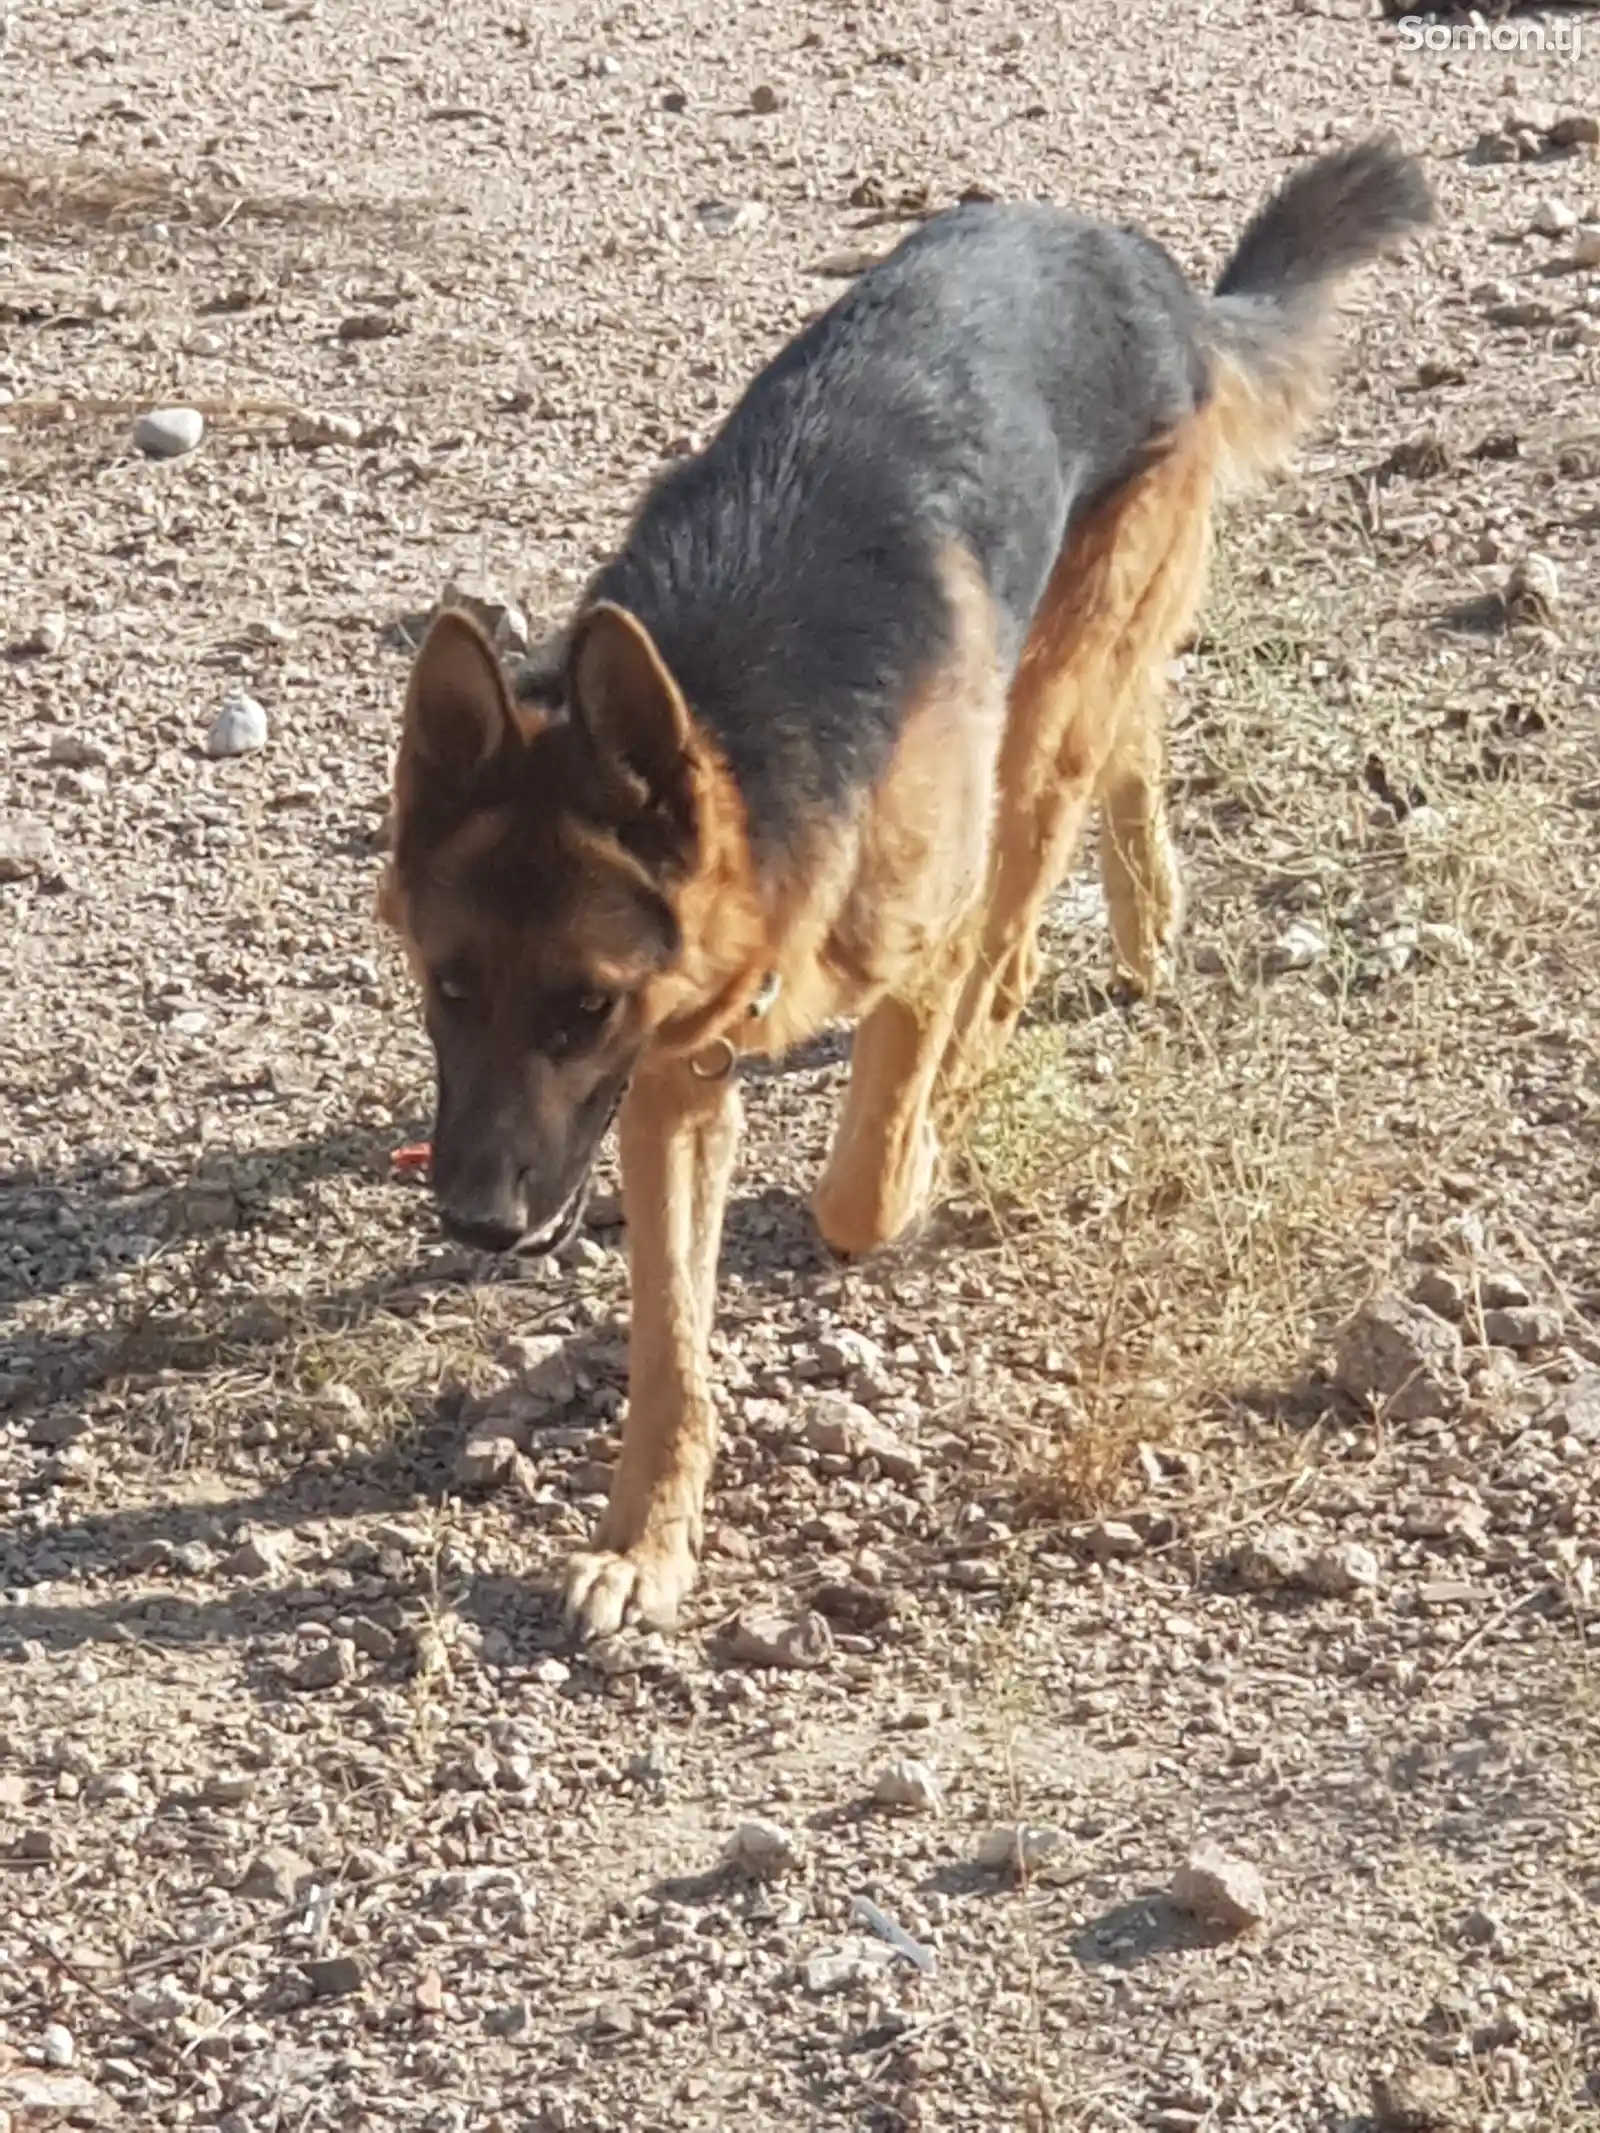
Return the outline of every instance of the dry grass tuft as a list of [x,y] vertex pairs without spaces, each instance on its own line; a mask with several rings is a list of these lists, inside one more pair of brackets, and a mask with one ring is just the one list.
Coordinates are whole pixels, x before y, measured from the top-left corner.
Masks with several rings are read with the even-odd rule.
[[[1003,1224],[1008,1210],[1027,1209],[1039,1288],[1060,1295],[1078,1330],[1079,1399],[1073,1425],[1050,1442],[1026,1479],[1025,1493],[1037,1511],[1069,1515],[1102,1512],[1125,1498],[1134,1482],[1138,1446],[1180,1447],[1218,1418],[1273,1406],[1301,1371],[1319,1330],[1359,1288],[1377,1240],[1354,1242],[1385,1181],[1382,1166],[1343,1125],[1336,1089],[1308,1106],[1297,1069],[1295,1014],[1262,1010],[1219,1050],[1193,1021],[1150,1024],[1129,1039],[1115,1075],[1091,1082],[1068,1030],[1037,1028],[1005,1060],[971,1136],[969,1158]],[[1241,1079],[1241,1044],[1248,1044],[1248,1074]],[[1041,1250],[1040,1228],[1055,1235]]]
[[364,221],[415,225],[418,214],[429,210],[418,202],[342,198],[337,192],[255,192],[220,167],[189,177],[172,170],[82,157],[12,156],[0,162],[0,219],[15,237],[38,239],[91,230],[130,231],[155,222],[222,232],[238,224],[306,228]]

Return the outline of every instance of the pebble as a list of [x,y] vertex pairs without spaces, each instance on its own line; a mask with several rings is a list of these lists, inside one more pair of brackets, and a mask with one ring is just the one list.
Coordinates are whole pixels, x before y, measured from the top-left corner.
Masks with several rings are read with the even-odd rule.
[[1213,1843],[1198,1845],[1174,1877],[1170,1887],[1171,1899],[1179,1908],[1204,1921],[1239,1932],[1264,1923],[1269,1914],[1262,1876],[1254,1865],[1230,1855]]
[[806,1990],[816,1996],[822,1996],[851,1987],[875,1982],[894,1961],[894,1951],[887,1946],[860,1936],[853,1936],[838,1949],[824,1952],[810,1958],[802,1965],[801,1976]]
[[1532,1303],[1532,1294],[1526,1282],[1512,1270],[1501,1268],[1486,1271],[1479,1276],[1476,1286],[1477,1297],[1481,1306],[1494,1309],[1522,1307]]
[[323,412],[304,412],[291,418],[288,434],[291,443],[306,450],[335,445],[355,446],[360,444],[364,433],[363,423],[354,416]]
[[1377,1590],[1381,1575],[1378,1559],[1371,1549],[1358,1542],[1339,1542],[1316,1551],[1306,1563],[1300,1579],[1308,1589],[1326,1597],[1348,1597],[1360,1592]]
[[455,1480],[462,1489],[482,1490],[492,1488],[513,1470],[521,1450],[517,1437],[496,1428],[472,1433],[459,1448],[455,1462]]
[[864,246],[848,246],[822,255],[810,263],[808,272],[823,278],[845,280],[855,278],[877,264],[883,255],[879,250]]
[[1227,1556],[1227,1566],[1248,1590],[1270,1592],[1300,1581],[1308,1565],[1309,1549],[1305,1540],[1291,1529],[1284,1527],[1270,1527],[1238,1544]]
[[234,694],[227,698],[208,732],[205,744],[206,755],[217,760],[258,752],[266,746],[268,738],[268,723],[266,711],[258,701],[244,694]]
[[138,1775],[130,1770],[114,1770],[98,1774],[90,1780],[87,1791],[89,1800],[93,1802],[119,1801],[125,1802],[137,1799],[141,1790]]
[[798,1865],[803,1855],[798,1841],[784,1826],[766,1817],[754,1816],[746,1819],[739,1824],[728,1844],[726,1856],[729,1863],[758,1878],[771,1878],[790,1871]]
[[1455,1320],[1460,1318],[1466,1306],[1467,1285],[1457,1276],[1441,1268],[1429,1268],[1419,1278],[1412,1291],[1413,1301],[1442,1318]]
[[695,210],[696,218],[709,235],[725,237],[756,225],[765,219],[767,211],[763,203],[751,200],[736,202],[710,200],[698,204]]
[[1576,270],[1582,271],[1600,268],[1600,231],[1584,232],[1576,241],[1570,259],[1571,266]]
[[148,457],[166,460],[184,456],[198,447],[204,434],[204,418],[197,410],[185,407],[171,407],[146,412],[136,419],[133,426],[133,442]]
[[1459,2084],[1451,2070],[1425,2061],[1375,2078],[1372,2084],[1373,2116],[1381,2133],[1442,2133],[1457,2123]]
[[1548,624],[1560,600],[1559,574],[1553,561],[1542,553],[1530,552],[1515,563],[1508,575],[1503,594],[1505,610],[1509,620],[1526,624]]
[[184,2018],[193,2003],[193,1996],[175,1977],[165,1976],[146,1986],[138,1988],[129,1995],[127,2004],[129,2012],[140,2022],[149,2025],[169,2024]]
[[65,2069],[72,2067],[75,2062],[76,2046],[72,2033],[62,2024],[53,2022],[45,2025],[41,2035],[40,2045],[42,2058],[47,2067]]
[[834,1640],[827,1618],[813,1611],[793,1618],[754,1609],[737,1617],[729,1641],[733,1656],[751,1665],[787,1669],[809,1669],[823,1666],[833,1654]]
[[1099,1562],[1130,1559],[1144,1553],[1144,1538],[1135,1527],[1123,1521],[1101,1520],[1085,1531],[1084,1540],[1090,1554]]
[[251,1772],[217,1773],[206,1781],[203,1794],[207,1804],[222,1807],[242,1805],[253,1797],[257,1789],[257,1777]]
[[351,1954],[311,1960],[306,1966],[306,1975],[317,1998],[330,1999],[347,1997],[359,1991],[364,1983],[365,1971],[361,1959]]
[[1587,1370],[1580,1374],[1571,1385],[1559,1392],[1541,1419],[1549,1429],[1582,1443],[1600,1445],[1600,1370]]
[[383,1623],[370,1616],[357,1616],[349,1623],[349,1636],[356,1649],[369,1659],[380,1664],[385,1663],[394,1656],[398,1642],[395,1632]]
[[268,1846],[255,1856],[239,1885],[239,1894],[249,1900],[266,1901],[282,1906],[295,1902],[316,1876],[316,1870],[309,1861],[286,1847]]
[[303,1693],[322,1692],[339,1686],[351,1679],[355,1671],[353,1651],[346,1641],[335,1639],[315,1646],[300,1663],[289,1671],[286,1682],[289,1687]]
[[776,89],[769,84],[760,83],[751,91],[750,108],[755,115],[770,115],[780,110],[782,100]]
[[865,1336],[846,1328],[818,1339],[815,1348],[816,1367],[821,1374],[832,1377],[847,1377],[859,1371],[873,1371],[882,1367],[882,1353],[877,1344]]
[[1393,1293],[1384,1293],[1360,1310],[1340,1338],[1334,1376],[1339,1388],[1355,1400],[1381,1402],[1391,1420],[1402,1422],[1431,1418],[1451,1410],[1461,1398],[1462,1341],[1457,1330],[1435,1314]]
[[873,1797],[878,1804],[934,1813],[942,1812],[944,1804],[943,1794],[933,1770],[926,1762],[906,1756],[891,1762],[879,1774],[874,1784]]
[[979,1866],[991,1871],[1033,1872],[1065,1848],[1067,1841],[1066,1832],[1052,1825],[1006,1824],[991,1830],[982,1840],[977,1855]]
[[1269,972],[1279,974],[1310,968],[1326,957],[1329,945],[1326,933],[1312,922],[1301,920],[1288,926],[1267,951],[1266,966]]
[[923,1464],[921,1453],[859,1402],[834,1393],[817,1400],[808,1417],[805,1430],[806,1442],[815,1450],[826,1455],[848,1457],[857,1464],[871,1458],[889,1479],[905,1482],[921,1473]]
[[1577,228],[1580,217],[1564,200],[1552,199],[1541,203],[1533,218],[1533,229],[1540,234],[1551,237],[1563,236]]
[[650,1673],[672,1673],[674,1669],[671,1647],[660,1632],[624,1630],[608,1637],[599,1638],[584,1646],[581,1656],[585,1664],[610,1678],[619,1679]]
[[252,1534],[242,1538],[224,1562],[223,1569],[231,1576],[252,1579],[273,1576],[282,1569],[287,1555],[287,1546],[280,1535]]
[[564,1335],[512,1336],[501,1345],[497,1356],[505,1367],[515,1372],[523,1393],[549,1403],[564,1404],[573,1398],[577,1390],[577,1368],[569,1339]]
[[25,818],[15,818],[0,822],[0,883],[21,881],[44,873],[52,863],[53,852],[49,834],[43,825]]
[[19,2114],[18,2129],[37,2112],[48,2124],[65,2115],[87,2123],[100,2122],[112,2109],[110,2098],[81,2075],[67,2070],[0,2065],[0,2128],[10,2128],[12,2110]]
[[25,650],[41,656],[53,657],[63,649],[68,633],[68,622],[65,613],[59,610],[48,610],[42,614],[26,642]]
[[1560,1341],[1563,1328],[1562,1313],[1555,1307],[1530,1305],[1485,1310],[1483,1314],[1484,1337],[1492,1346],[1517,1350],[1554,1345]]
[[404,333],[404,321],[392,310],[376,310],[351,314],[342,319],[337,330],[337,338],[345,344],[380,341]]
[[516,2037],[528,2029],[532,2016],[531,2004],[525,2000],[517,2000],[485,2011],[482,2019],[485,2031],[492,2036],[505,2039]]

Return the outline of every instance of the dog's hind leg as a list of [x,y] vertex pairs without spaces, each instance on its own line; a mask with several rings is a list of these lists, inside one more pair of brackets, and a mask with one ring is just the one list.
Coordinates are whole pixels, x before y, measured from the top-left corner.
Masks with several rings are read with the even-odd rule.
[[668,1627],[693,1580],[703,1540],[704,1506],[716,1451],[717,1425],[709,1387],[709,1347],[723,1219],[737,1148],[741,1114],[736,1079],[702,1079],[685,1060],[648,1066],[637,1076],[621,1111],[619,1132],[632,1294],[628,1406],[620,1456],[594,1549],[574,1558],[567,1588],[567,1608],[589,1634],[606,1635],[632,1620]]
[[1176,874],[1165,832],[1160,731],[1152,676],[1191,622],[1205,574],[1215,437],[1204,413],[1196,417],[1082,527],[1059,558],[1014,679],[1001,775],[992,870],[982,942],[950,1034],[936,1107],[945,1133],[956,1131],[1021,1015],[1038,970],[1037,934],[1044,907],[1069,867],[1094,799],[1106,800],[1109,856],[1105,863],[1117,948],[1135,979],[1153,977],[1176,921]]
[[1182,917],[1182,882],[1166,820],[1163,683],[1153,673],[1144,687],[1130,695],[1122,732],[1101,781],[1100,869],[1106,897],[1116,974],[1142,996],[1158,991],[1170,978],[1172,953]]

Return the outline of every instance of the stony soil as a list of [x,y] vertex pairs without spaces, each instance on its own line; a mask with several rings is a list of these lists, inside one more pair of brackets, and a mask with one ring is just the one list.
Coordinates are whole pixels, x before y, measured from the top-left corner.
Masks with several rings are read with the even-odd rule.
[[[1599,1272],[1596,1255],[1600,161],[1563,114],[1600,115],[1600,57],[1407,54],[1364,4],[1091,0],[864,6],[379,0],[20,1],[0,33],[0,2124],[559,2133],[713,2128],[1576,2129],[1600,2109]],[[1351,298],[1340,397],[1291,478],[1229,511],[1209,619],[1176,677],[1175,803],[1193,910],[1176,999],[1132,1015],[1097,989],[1106,945],[1089,874],[1061,900],[1053,977],[974,1141],[970,1187],[931,1240],[867,1272],[824,1267],[799,1200],[824,1148],[842,1044],[755,1076],[718,1345],[728,1428],[705,1580],[680,1638],[568,1651],[552,1593],[604,1490],[624,1384],[625,1262],[602,1219],[565,1266],[490,1267],[447,1252],[392,1149],[425,1129],[429,1076],[405,977],[371,910],[408,623],[453,579],[553,624],[654,467],[714,426],[747,372],[913,214],[976,185],[1143,222],[1202,277],[1295,159],[1378,124],[1425,154],[1445,211],[1438,236]],[[179,405],[205,416],[201,446],[164,462],[134,446],[135,417]],[[265,711],[265,747],[213,759],[206,737],[232,696]]]

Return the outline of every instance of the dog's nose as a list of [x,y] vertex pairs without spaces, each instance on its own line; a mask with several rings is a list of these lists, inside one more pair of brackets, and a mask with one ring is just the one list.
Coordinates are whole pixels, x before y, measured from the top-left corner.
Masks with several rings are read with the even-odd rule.
[[523,1234],[522,1227],[500,1219],[466,1216],[444,1207],[440,1211],[441,1222],[447,1234],[455,1241],[488,1253],[508,1253],[515,1250]]

